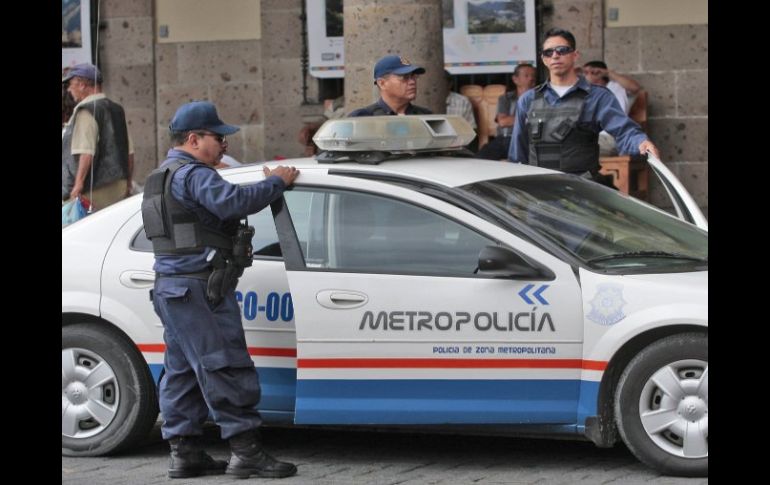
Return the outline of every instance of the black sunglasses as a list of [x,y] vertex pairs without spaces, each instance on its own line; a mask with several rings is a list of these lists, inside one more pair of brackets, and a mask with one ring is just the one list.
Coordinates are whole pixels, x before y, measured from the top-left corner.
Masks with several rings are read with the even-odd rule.
[[192,132],[199,136],[211,136],[215,138],[220,144],[224,143],[226,140],[226,136],[208,132]]
[[557,46],[557,47],[545,49],[542,52],[542,56],[547,58],[553,57],[554,53],[559,54],[560,56],[568,54],[574,52],[574,48],[570,46]]

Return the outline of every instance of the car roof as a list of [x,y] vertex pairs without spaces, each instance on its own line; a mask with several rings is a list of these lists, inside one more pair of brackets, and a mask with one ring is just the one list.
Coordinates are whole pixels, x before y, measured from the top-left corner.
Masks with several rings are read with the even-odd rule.
[[264,165],[273,168],[278,165],[290,165],[302,170],[343,171],[347,172],[382,174],[418,179],[450,187],[456,187],[480,181],[508,177],[545,174],[557,174],[558,172],[528,165],[503,161],[494,161],[462,157],[434,156],[428,157],[416,155],[409,157],[384,161],[375,165],[352,162],[330,163],[319,162],[312,158],[276,160],[226,169],[227,174],[246,173]]

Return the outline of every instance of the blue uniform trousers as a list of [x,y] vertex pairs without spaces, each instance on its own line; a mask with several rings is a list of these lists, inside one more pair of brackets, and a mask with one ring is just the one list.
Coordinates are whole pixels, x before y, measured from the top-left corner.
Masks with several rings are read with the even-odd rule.
[[175,436],[200,435],[209,410],[215,422],[220,426],[222,439],[227,439],[242,432],[257,428],[262,421],[256,407],[260,397],[258,374],[248,353],[239,308],[233,291],[214,307],[206,297],[206,281],[200,278],[157,276],[153,297],[154,308],[163,323],[166,348],[164,360],[165,373],[160,385],[160,410],[163,418],[162,437],[167,440]]

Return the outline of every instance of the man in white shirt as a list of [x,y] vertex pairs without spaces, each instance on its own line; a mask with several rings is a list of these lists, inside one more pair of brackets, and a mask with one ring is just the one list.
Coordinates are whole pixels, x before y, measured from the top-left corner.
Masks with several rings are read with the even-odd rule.
[[[584,64],[582,68],[582,73],[590,83],[603,86],[610,90],[615,96],[624,112],[628,115],[630,108],[629,95],[635,95],[641,90],[641,86],[637,81],[630,77],[618,73],[609,69],[604,61],[591,61]],[[599,133],[600,156],[613,156],[618,154],[615,144],[614,138],[605,131]]]
[[466,96],[452,91],[452,76],[446,69],[444,72],[448,87],[448,94],[446,100],[446,114],[460,116],[470,123],[474,130],[478,127],[475,119],[471,102]]

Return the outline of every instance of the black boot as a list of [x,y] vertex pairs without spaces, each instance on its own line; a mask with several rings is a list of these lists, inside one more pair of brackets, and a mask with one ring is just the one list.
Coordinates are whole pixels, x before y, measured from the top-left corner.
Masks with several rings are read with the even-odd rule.
[[169,439],[170,449],[170,462],[168,472],[169,478],[185,478],[194,477],[202,475],[211,475],[224,474],[227,462],[220,460],[215,460],[204,451],[197,436],[181,436]]
[[296,465],[286,462],[280,462],[269,455],[263,450],[258,432],[254,430],[250,430],[231,437],[229,441],[232,453],[226,472],[239,478],[247,478],[252,475],[269,478],[282,478],[296,474],[297,470]]

